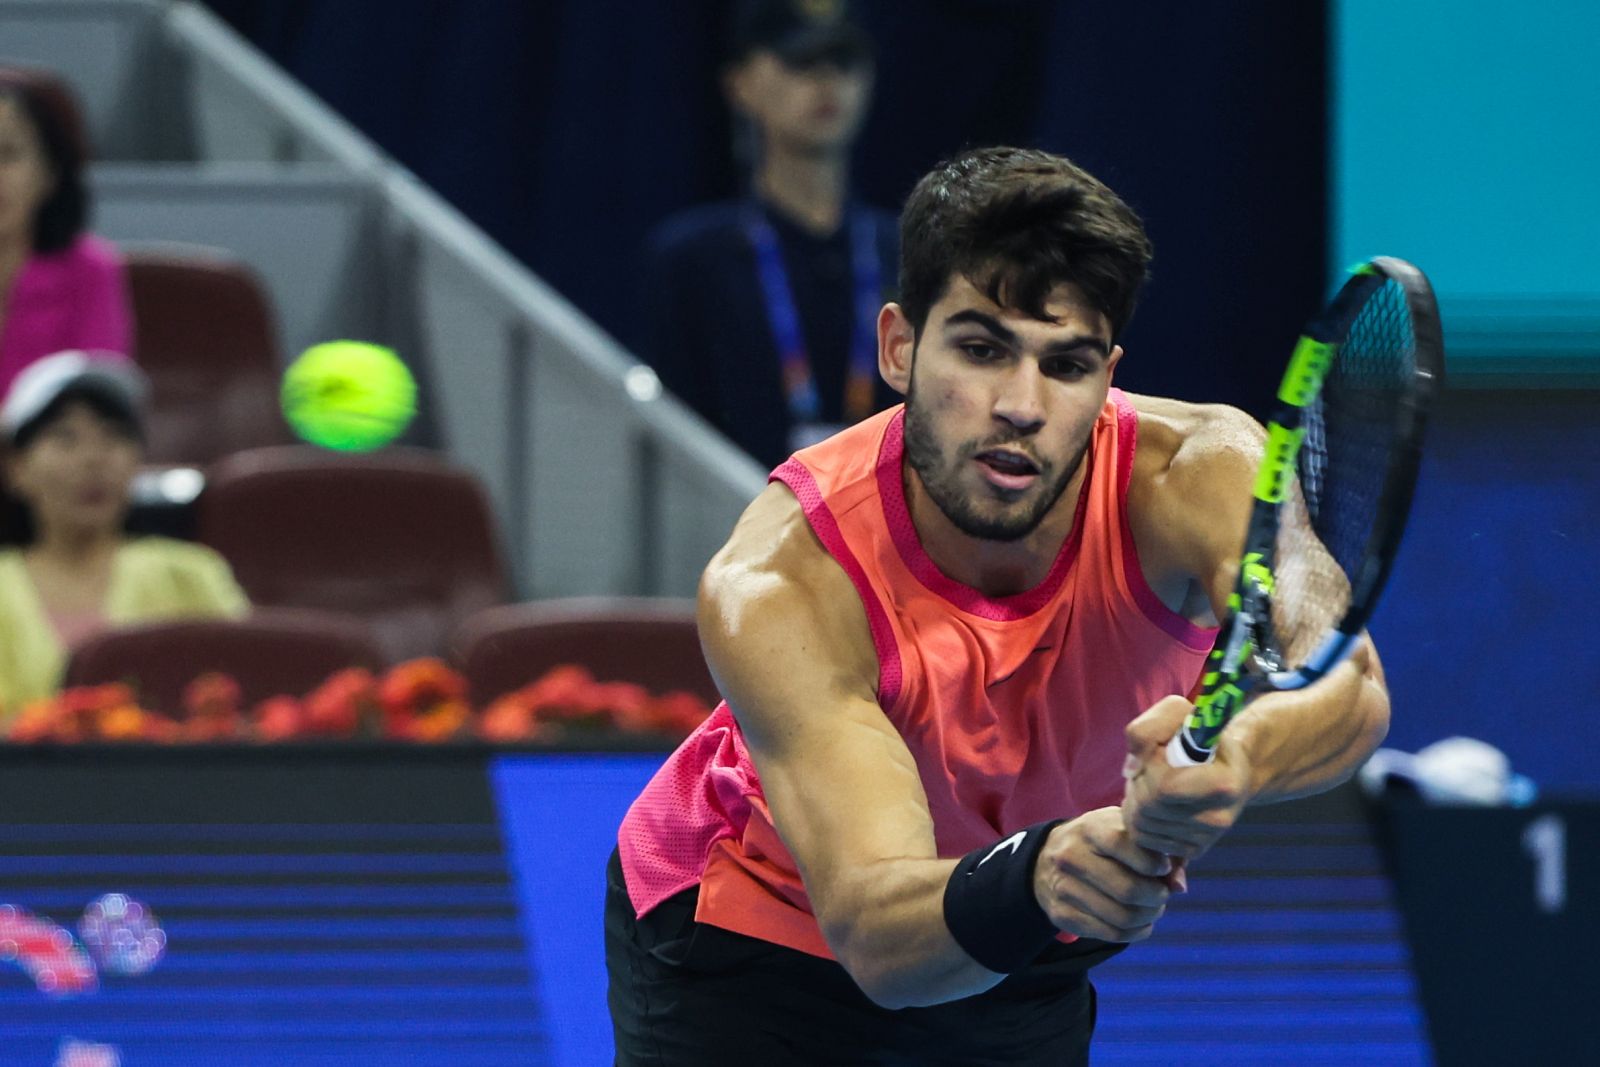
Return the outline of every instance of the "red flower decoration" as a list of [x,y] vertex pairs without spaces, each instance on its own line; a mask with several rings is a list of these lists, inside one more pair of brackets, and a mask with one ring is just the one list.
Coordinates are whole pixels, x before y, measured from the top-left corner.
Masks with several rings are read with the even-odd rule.
[[354,737],[364,720],[370,718],[376,708],[377,684],[371,672],[361,668],[351,668],[334,673],[305,698],[304,733],[314,736],[333,737]]
[[8,741],[23,744],[82,739],[61,737],[62,710],[59,698],[31,701],[23,706],[19,714],[12,722],[7,732]]
[[386,736],[406,740],[426,742],[444,741],[458,736],[471,722],[471,709],[466,699],[467,685],[464,677],[437,658],[424,658],[397,665],[385,676],[378,688],[378,703],[383,713]]
[[127,684],[69,688],[55,697],[27,704],[6,733],[10,740],[21,743],[53,742],[58,743],[140,741],[166,741],[175,737],[178,726],[169,719],[140,707],[134,692]]
[[711,710],[702,699],[685,692],[673,692],[657,699],[641,686],[630,682],[599,682],[581,665],[556,666],[535,681],[494,701],[478,720],[477,735],[488,741],[569,742],[586,738],[600,738],[616,732],[646,734],[681,739],[703,722]]
[[536,725],[533,706],[524,697],[524,690],[502,696],[491,703],[478,720],[477,731],[479,737],[490,742],[505,743],[527,740],[533,735]]
[[201,675],[186,685],[182,698],[185,717],[181,725],[180,736],[185,740],[203,743],[232,740],[240,736],[242,724],[242,692],[238,682],[228,674],[213,671]]
[[564,665],[553,668],[539,679],[518,691],[520,697],[532,707],[540,718],[553,720],[574,719],[593,714],[596,708],[593,690],[596,684],[588,669],[575,665]]
[[197,676],[185,689],[182,700],[185,716],[181,723],[142,708],[132,687],[119,684],[75,688],[25,706],[7,730],[8,739],[19,743],[103,741],[217,742],[249,738],[266,743],[305,737],[379,736],[424,743],[444,742],[472,734],[490,742],[571,742],[621,732],[678,740],[699,726],[712,710],[702,699],[683,691],[658,696],[632,682],[598,682],[582,665],[558,665],[533,682],[495,700],[477,716],[468,702],[466,679],[438,658],[401,663],[379,679],[366,669],[352,668],[334,673],[301,701],[284,694],[259,703],[246,717],[239,682],[221,671]]
[[704,700],[694,694],[682,691],[675,691],[657,698],[652,706],[653,726],[659,731],[681,737],[686,737],[701,725],[713,710]]
[[182,696],[183,708],[189,718],[204,717],[239,717],[242,698],[241,687],[235,679],[226,673],[213,671],[200,675],[187,685]]
[[270,742],[296,739],[305,731],[307,724],[307,711],[305,705],[299,700],[287,695],[280,695],[268,699],[256,706],[252,718],[252,732],[255,739],[264,742]]

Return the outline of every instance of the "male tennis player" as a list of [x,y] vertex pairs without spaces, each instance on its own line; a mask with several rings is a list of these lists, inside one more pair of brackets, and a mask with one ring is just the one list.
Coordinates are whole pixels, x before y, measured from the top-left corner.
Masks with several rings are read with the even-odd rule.
[[702,578],[701,640],[726,702],[667,762],[625,816],[611,868],[606,924],[618,1064],[1070,1064],[1086,1062],[1095,1009],[1087,968],[1151,933],[1171,894],[1186,889],[1184,861],[1203,854],[1246,805],[1315,792],[1345,779],[1385,735],[1388,699],[1369,648],[1309,690],[1261,697],[1225,730],[1213,763],[1175,770],[1161,752],[1181,723],[1232,587],[1261,449],[1259,427],[1236,410],[1124,395],[1110,386],[1151,248],[1137,216],[1105,186],[1067,160],[1032,150],[972,151],[932,171],[915,187],[902,216],[901,299],[878,316],[879,371],[907,402],[794,455],[751,506]]

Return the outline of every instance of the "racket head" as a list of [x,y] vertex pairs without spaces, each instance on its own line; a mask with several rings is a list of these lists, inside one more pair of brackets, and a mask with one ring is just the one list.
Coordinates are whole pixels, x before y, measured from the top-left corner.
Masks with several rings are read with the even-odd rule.
[[[1378,257],[1360,266],[1310,332],[1337,346],[1316,396],[1302,409],[1303,442],[1296,459],[1296,490],[1283,507],[1307,512],[1280,520],[1274,554],[1273,624],[1294,635],[1281,646],[1267,680],[1276,688],[1295,688],[1313,682],[1347,654],[1371,618],[1401,544],[1419,472],[1426,426],[1444,376],[1442,333],[1432,287],[1418,267],[1394,257]],[[1308,565],[1304,556],[1324,547],[1338,569]]]
[[1207,661],[1197,708],[1168,748],[1169,761],[1193,764],[1207,759],[1223,727],[1261,684],[1284,690],[1309,685],[1348,654],[1370,618],[1399,548],[1419,471],[1424,430],[1443,379],[1442,333],[1432,289],[1422,271],[1400,259],[1380,257],[1357,266],[1321,314],[1310,322],[1279,387],[1280,405],[1268,427],[1267,452],[1256,480],[1256,496],[1238,579],[1215,649]]

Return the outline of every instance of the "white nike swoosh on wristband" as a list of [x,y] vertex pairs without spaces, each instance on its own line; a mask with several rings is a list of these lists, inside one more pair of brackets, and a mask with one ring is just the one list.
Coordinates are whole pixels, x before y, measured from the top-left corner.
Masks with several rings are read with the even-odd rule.
[[1008,849],[1014,855],[1025,838],[1028,831],[1024,830],[1018,832],[996,844],[974,868],[980,867],[1003,849]]

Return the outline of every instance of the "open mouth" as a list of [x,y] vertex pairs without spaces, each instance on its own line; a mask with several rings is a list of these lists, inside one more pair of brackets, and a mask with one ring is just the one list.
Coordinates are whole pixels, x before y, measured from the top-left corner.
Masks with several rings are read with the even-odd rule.
[[1039,475],[1040,471],[1036,463],[1023,453],[1002,449],[992,449],[977,454],[974,458],[981,468],[987,480],[998,487],[1010,490],[1027,489]]

